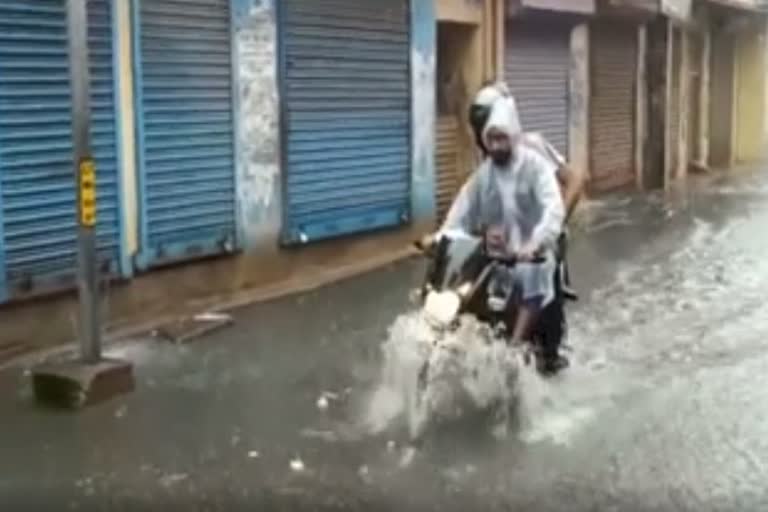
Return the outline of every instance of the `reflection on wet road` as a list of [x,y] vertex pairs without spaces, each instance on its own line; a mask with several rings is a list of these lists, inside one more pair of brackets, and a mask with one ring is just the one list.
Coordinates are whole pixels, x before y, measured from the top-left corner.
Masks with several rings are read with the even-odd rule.
[[[572,256],[574,278],[585,299],[570,312],[572,369],[560,377],[546,382],[527,372],[524,377],[527,423],[505,444],[477,438],[469,431],[436,441],[403,469],[403,453],[396,438],[363,435],[356,422],[378,375],[379,346],[391,321],[405,310],[408,291],[420,277],[421,262],[412,261],[302,297],[249,307],[237,313],[235,327],[182,349],[155,343],[132,343],[121,350],[139,362],[141,389],[134,395],[77,416],[55,415],[30,407],[25,391],[0,401],[0,493],[19,503],[44,503],[46,492],[74,508],[111,501],[114,511],[142,505],[207,504],[209,510],[227,510],[246,503],[254,508],[291,504],[313,510],[697,510],[768,510],[768,351],[764,350],[768,321],[764,287],[768,279],[767,243],[763,237],[768,220],[768,190],[763,181],[753,178],[693,194],[681,205],[668,207],[653,198],[605,202],[589,224],[589,235],[574,241]],[[15,372],[0,377],[6,388],[22,380]]]

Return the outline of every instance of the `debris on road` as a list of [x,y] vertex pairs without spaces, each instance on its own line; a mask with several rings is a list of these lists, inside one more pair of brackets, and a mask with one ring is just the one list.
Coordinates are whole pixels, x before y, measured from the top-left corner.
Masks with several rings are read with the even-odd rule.
[[415,458],[417,452],[416,448],[410,446],[404,449],[400,461],[400,468],[406,468],[410,466]]
[[311,439],[318,439],[327,442],[331,443],[339,441],[339,436],[335,432],[328,430],[317,430],[309,428],[305,428],[300,433],[301,437]]
[[358,475],[360,476],[361,480],[367,484],[371,484],[373,481],[370,474],[370,470],[368,466],[364,465],[360,467],[358,471]]
[[175,344],[184,344],[210,334],[215,331],[232,325],[234,321],[232,316],[224,313],[207,312],[175,320],[157,328],[153,333],[154,337],[162,339]]
[[182,473],[176,473],[164,475],[160,478],[159,483],[164,487],[170,487],[187,479],[189,475]]
[[300,458],[296,458],[292,460],[291,459],[290,466],[291,470],[297,473],[301,473],[305,470],[305,466],[303,462]]
[[232,320],[231,315],[220,313],[209,312],[200,314],[194,316],[194,320],[198,322],[231,322]]

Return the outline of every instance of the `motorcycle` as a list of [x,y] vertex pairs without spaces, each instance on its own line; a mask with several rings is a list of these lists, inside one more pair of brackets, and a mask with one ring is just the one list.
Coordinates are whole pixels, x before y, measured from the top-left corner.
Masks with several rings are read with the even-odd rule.
[[[418,242],[414,245],[429,260],[424,280],[414,297],[432,330],[433,340],[418,374],[416,402],[419,418],[411,428],[412,440],[417,443],[437,420],[446,419],[440,412],[446,409],[440,401],[450,400],[464,404],[471,403],[490,421],[492,430],[504,436],[519,398],[518,382],[521,365],[529,365],[539,357],[547,336],[553,334],[551,329],[536,327],[531,334],[532,343],[524,346],[510,346],[509,341],[516,318],[518,300],[508,269],[514,268],[519,260],[514,256],[498,256],[491,253],[485,240],[462,233],[448,233],[428,247]],[[479,343],[483,345],[484,358],[495,362],[491,377],[482,375],[471,363],[467,343]],[[491,395],[471,396],[472,400],[456,399],[477,393],[476,381],[485,378],[495,378]],[[455,336],[458,330],[465,328],[467,324],[474,325],[474,332],[467,336]],[[461,407],[455,412],[460,415],[466,413],[466,407]],[[543,263],[544,258],[536,258],[532,263]]]

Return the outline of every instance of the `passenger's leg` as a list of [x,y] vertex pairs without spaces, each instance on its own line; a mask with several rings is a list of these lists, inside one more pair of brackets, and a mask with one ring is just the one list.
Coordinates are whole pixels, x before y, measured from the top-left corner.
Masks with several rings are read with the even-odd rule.
[[521,299],[518,305],[518,317],[512,333],[512,342],[524,342],[541,311],[553,298],[554,292],[553,288],[556,265],[554,255],[550,254],[545,262],[539,264],[523,263],[518,265],[514,270],[516,284],[521,294]]
[[533,297],[535,298],[524,299],[518,307],[517,317],[514,326],[511,340],[513,344],[519,344],[525,341],[528,334],[532,326],[536,320],[539,314],[542,297]]

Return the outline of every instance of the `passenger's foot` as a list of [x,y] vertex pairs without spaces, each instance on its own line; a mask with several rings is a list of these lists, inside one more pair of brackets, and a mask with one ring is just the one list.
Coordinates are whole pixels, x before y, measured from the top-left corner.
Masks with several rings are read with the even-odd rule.
[[568,359],[560,354],[554,357],[541,358],[538,362],[538,368],[539,372],[545,375],[553,375],[568,367],[570,363]]

